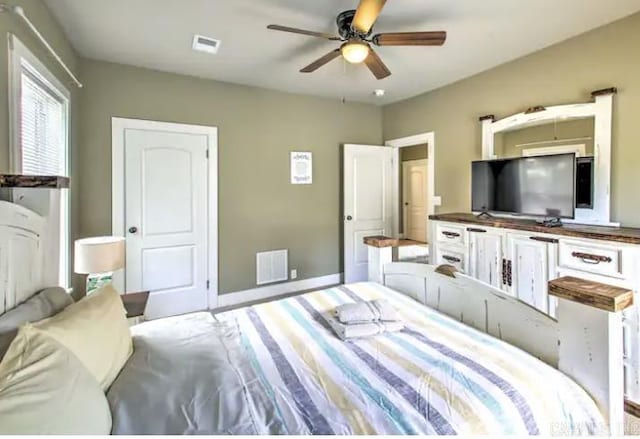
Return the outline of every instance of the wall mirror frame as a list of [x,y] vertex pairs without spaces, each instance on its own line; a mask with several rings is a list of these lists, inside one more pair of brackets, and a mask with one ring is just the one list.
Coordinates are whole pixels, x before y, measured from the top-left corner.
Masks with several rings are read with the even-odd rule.
[[590,118],[594,118],[594,135],[593,209],[576,208],[574,220],[565,220],[566,223],[571,223],[619,227],[620,224],[611,222],[610,214],[611,160],[613,109],[613,100],[617,91],[614,87],[592,92],[592,102],[544,107],[534,107],[526,111],[498,120],[492,114],[480,118],[482,125],[482,160],[492,160],[497,158],[495,151],[495,135],[499,134],[552,123]]

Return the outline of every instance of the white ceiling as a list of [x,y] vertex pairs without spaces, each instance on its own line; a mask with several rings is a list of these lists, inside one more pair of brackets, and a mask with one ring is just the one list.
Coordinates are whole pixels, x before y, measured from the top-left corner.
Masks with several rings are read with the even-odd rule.
[[[236,83],[292,92],[340,98],[355,101],[384,104],[417,95],[480,72],[631,14],[640,10],[639,0],[389,0],[375,28],[375,32],[448,30],[448,40],[444,47],[385,47],[376,49],[394,75],[381,81],[376,80],[364,65],[350,66],[340,58],[312,74],[297,73],[301,68],[338,46],[336,42],[266,30],[267,24],[278,24],[320,31],[336,32],[335,18],[339,12],[357,7],[358,0],[46,0],[47,5],[62,25],[75,48],[85,57]],[[218,55],[213,56],[191,51],[192,36],[196,33],[223,40]],[[383,99],[373,97],[372,90],[383,87],[387,93]]]

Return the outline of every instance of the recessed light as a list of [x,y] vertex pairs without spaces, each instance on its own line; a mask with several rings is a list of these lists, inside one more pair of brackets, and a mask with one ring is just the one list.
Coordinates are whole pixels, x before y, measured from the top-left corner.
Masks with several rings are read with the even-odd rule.
[[386,93],[384,89],[377,89],[372,93],[377,97],[383,97],[385,94]]
[[193,38],[192,46],[193,50],[204,52],[210,54],[216,54],[218,51],[222,41],[216,39],[196,34]]

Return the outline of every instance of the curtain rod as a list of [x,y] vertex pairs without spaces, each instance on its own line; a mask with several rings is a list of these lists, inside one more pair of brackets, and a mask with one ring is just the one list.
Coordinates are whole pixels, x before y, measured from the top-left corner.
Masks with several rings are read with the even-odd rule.
[[77,86],[82,89],[83,85],[56,52],[25,14],[24,9],[20,6],[12,6],[5,4],[0,4],[0,12],[12,12],[20,17],[48,50],[54,58],[63,68]]

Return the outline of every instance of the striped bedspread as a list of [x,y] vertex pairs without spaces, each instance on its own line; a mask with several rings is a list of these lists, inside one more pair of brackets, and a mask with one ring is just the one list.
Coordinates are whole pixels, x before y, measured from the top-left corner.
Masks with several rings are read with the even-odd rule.
[[[601,431],[604,422],[592,399],[576,384],[558,371],[516,348],[440,314],[401,294],[376,284],[363,283],[338,287],[219,314],[215,318],[236,328],[249,359],[253,380],[259,380],[263,395],[247,394],[247,404],[251,405],[256,419],[261,418],[267,432],[273,434],[424,434],[428,435],[477,434],[505,435],[542,434],[587,434]],[[338,304],[384,297],[395,306],[407,324],[402,332],[344,343],[332,333],[325,317]]]

